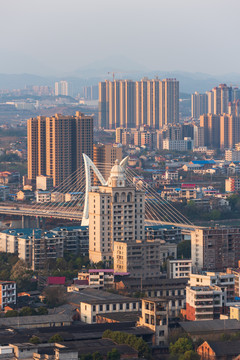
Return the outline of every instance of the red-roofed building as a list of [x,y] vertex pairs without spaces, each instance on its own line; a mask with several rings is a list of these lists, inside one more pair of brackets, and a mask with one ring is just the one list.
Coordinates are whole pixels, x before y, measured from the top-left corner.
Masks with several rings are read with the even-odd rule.
[[48,277],[47,281],[47,285],[65,285],[66,278],[64,277]]
[[196,185],[197,184],[181,184],[181,188],[184,189],[195,189]]

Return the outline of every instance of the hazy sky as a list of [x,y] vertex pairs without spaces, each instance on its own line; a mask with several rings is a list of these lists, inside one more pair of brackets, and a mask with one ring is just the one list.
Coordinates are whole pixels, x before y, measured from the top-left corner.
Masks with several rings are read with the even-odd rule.
[[81,67],[100,60],[122,56],[129,58],[132,62],[136,62],[140,67],[155,70],[173,71],[178,70],[216,74],[235,72],[240,73],[239,64],[240,51],[239,42],[239,26],[240,0],[83,0],[0,0],[0,73],[14,73],[25,72],[29,73],[50,74],[70,73]]

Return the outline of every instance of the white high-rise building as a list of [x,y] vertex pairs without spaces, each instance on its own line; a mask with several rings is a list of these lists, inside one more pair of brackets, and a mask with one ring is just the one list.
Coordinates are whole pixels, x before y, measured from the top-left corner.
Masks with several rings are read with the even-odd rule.
[[191,114],[192,118],[197,119],[201,116],[200,115],[208,113],[208,95],[206,94],[200,94],[197,92],[195,92],[195,93],[191,95]]
[[134,186],[128,185],[124,169],[117,161],[112,169],[106,186],[100,186],[95,190],[89,191],[89,257],[91,262],[107,261],[111,263],[113,259],[114,242],[133,243],[136,239],[144,241],[145,235],[144,229],[145,207],[145,195],[143,191],[137,190]]
[[67,81],[58,81],[60,82],[55,82],[55,96],[63,95],[64,96],[69,96],[69,85]]

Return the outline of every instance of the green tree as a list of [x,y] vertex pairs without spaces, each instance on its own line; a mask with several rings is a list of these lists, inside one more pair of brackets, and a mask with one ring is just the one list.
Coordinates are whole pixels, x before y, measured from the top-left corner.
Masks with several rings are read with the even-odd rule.
[[136,350],[138,351],[138,353],[139,357],[143,357],[147,359],[151,357],[151,354],[150,349],[147,343],[141,338],[136,337],[135,335],[131,335],[123,332],[117,331],[106,330],[103,334],[102,337],[104,338],[108,338],[114,341],[115,343],[120,344],[126,344],[132,347]]
[[39,337],[33,335],[30,339],[29,342],[33,344],[39,344],[40,342],[40,341]]
[[104,359],[102,355],[98,352],[96,352],[92,354],[92,359],[95,360],[103,360]]
[[57,333],[51,337],[48,341],[49,343],[62,342],[63,340],[62,336],[59,334]]
[[102,336],[102,338],[106,338],[111,339],[112,333],[112,331],[108,329],[109,330],[105,330]]
[[107,358],[107,360],[120,360],[121,356],[120,352],[116,349],[112,349],[109,353],[108,351]]
[[92,354],[88,353],[88,354],[81,355],[80,359],[83,360],[93,360]]
[[39,315],[47,315],[48,313],[48,309],[42,306],[38,308],[37,313]]
[[6,269],[5,269],[1,271],[0,272],[0,280],[4,280],[2,281],[6,280],[7,281],[10,277],[10,271]]
[[177,245],[177,255],[178,259],[182,259],[180,258],[186,259],[190,259],[191,257],[191,241],[189,240],[185,240],[181,242]]
[[5,313],[5,317],[15,317],[19,315],[17,310],[10,310]]
[[43,294],[44,294],[46,298],[46,302],[49,306],[50,307],[54,307],[59,306],[65,303],[66,298],[65,289],[60,286],[51,286],[53,287],[48,287],[44,290]]
[[186,338],[180,338],[173,344],[174,343],[170,343],[169,349],[171,354],[183,354],[187,351],[193,350],[193,344],[191,340],[191,339],[184,337]]
[[19,312],[19,316],[32,316],[37,314],[35,310],[31,308],[26,306],[27,307],[23,307]]
[[65,259],[63,258],[58,258],[56,261],[56,268],[59,268],[61,270],[66,270],[67,268],[67,263]]
[[223,341],[230,341],[231,339],[231,335],[226,333],[224,333],[220,336],[220,340]]
[[200,356],[194,351],[193,350],[189,350],[184,353],[185,354],[180,355],[179,360],[200,360]]
[[17,262],[13,267],[11,273],[11,278],[14,280],[18,280],[20,278],[22,279],[29,278],[28,267],[27,263],[23,260],[21,259],[17,261]]

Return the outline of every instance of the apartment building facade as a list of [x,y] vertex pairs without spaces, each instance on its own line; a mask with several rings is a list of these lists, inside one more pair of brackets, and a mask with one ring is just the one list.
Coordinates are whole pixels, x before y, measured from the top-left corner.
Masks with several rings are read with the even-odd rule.
[[169,260],[168,258],[168,263],[167,268],[168,278],[174,279],[175,278],[189,278],[191,273],[192,273],[192,260],[187,259],[183,259]]
[[179,82],[175,79],[165,79],[161,80],[157,79],[150,80],[144,77],[141,81],[134,82],[130,80],[119,80],[100,82],[99,85],[99,127],[114,129],[118,127],[135,128],[146,124],[152,128],[158,129],[169,123],[179,123]]
[[7,306],[11,306],[16,305],[17,294],[16,291],[16,282],[12,281],[0,281],[0,309],[3,311],[6,305]]
[[195,92],[195,93],[191,95],[191,114],[192,118],[197,119],[199,119],[200,115],[202,115],[208,113],[208,98],[207,94],[200,94],[197,92]]
[[138,322],[138,326],[143,326],[148,328],[155,332],[154,341],[154,345],[158,346],[162,346],[167,345],[168,337],[168,304],[165,299],[157,298],[143,298],[142,301],[142,313],[140,317]]
[[206,270],[207,271],[223,271],[227,268],[230,267],[234,268],[238,266],[238,261],[240,258],[240,228],[235,228],[216,227],[214,228],[209,228],[201,229],[199,228],[191,232],[191,246],[192,262],[193,270],[196,271]]
[[141,240],[145,238],[144,224],[145,212],[144,192],[140,190],[136,190],[134,186],[129,186],[126,179],[125,170],[119,164],[118,159],[111,171],[107,186],[99,186],[99,188],[90,192],[89,197],[89,257],[92,262],[107,261],[111,263],[113,261],[114,241],[131,242],[137,239]]
[[225,179],[225,191],[228,192],[239,192],[240,190],[240,178],[236,177],[230,177],[227,179]]
[[64,251],[74,253],[78,253],[82,256],[87,256],[89,248],[89,236],[88,227],[84,226],[72,227],[60,227],[47,231],[42,232],[40,229],[31,229],[27,228],[23,229],[8,229],[0,232],[0,251],[2,252],[18,254],[19,258],[27,262],[34,269],[42,268],[47,260],[55,260],[60,257],[63,257]]
[[130,276],[135,278],[144,279],[158,278],[161,273],[161,268],[169,256],[176,258],[177,254],[177,243],[167,243],[166,241],[158,239],[160,240],[138,240],[129,242],[115,241],[114,244],[114,270],[120,272],[125,272],[130,273]]
[[122,160],[122,148],[123,147],[110,144],[102,144],[98,143],[93,145],[93,161],[96,166],[100,171],[106,181],[107,181],[108,177],[109,177],[111,168],[115,163],[117,159],[120,161]]
[[189,282],[186,288],[186,316],[187,320],[210,320],[219,319],[221,313],[225,313],[225,310],[229,303],[231,303],[234,299],[234,274],[212,272],[208,272],[203,274],[191,274]]

